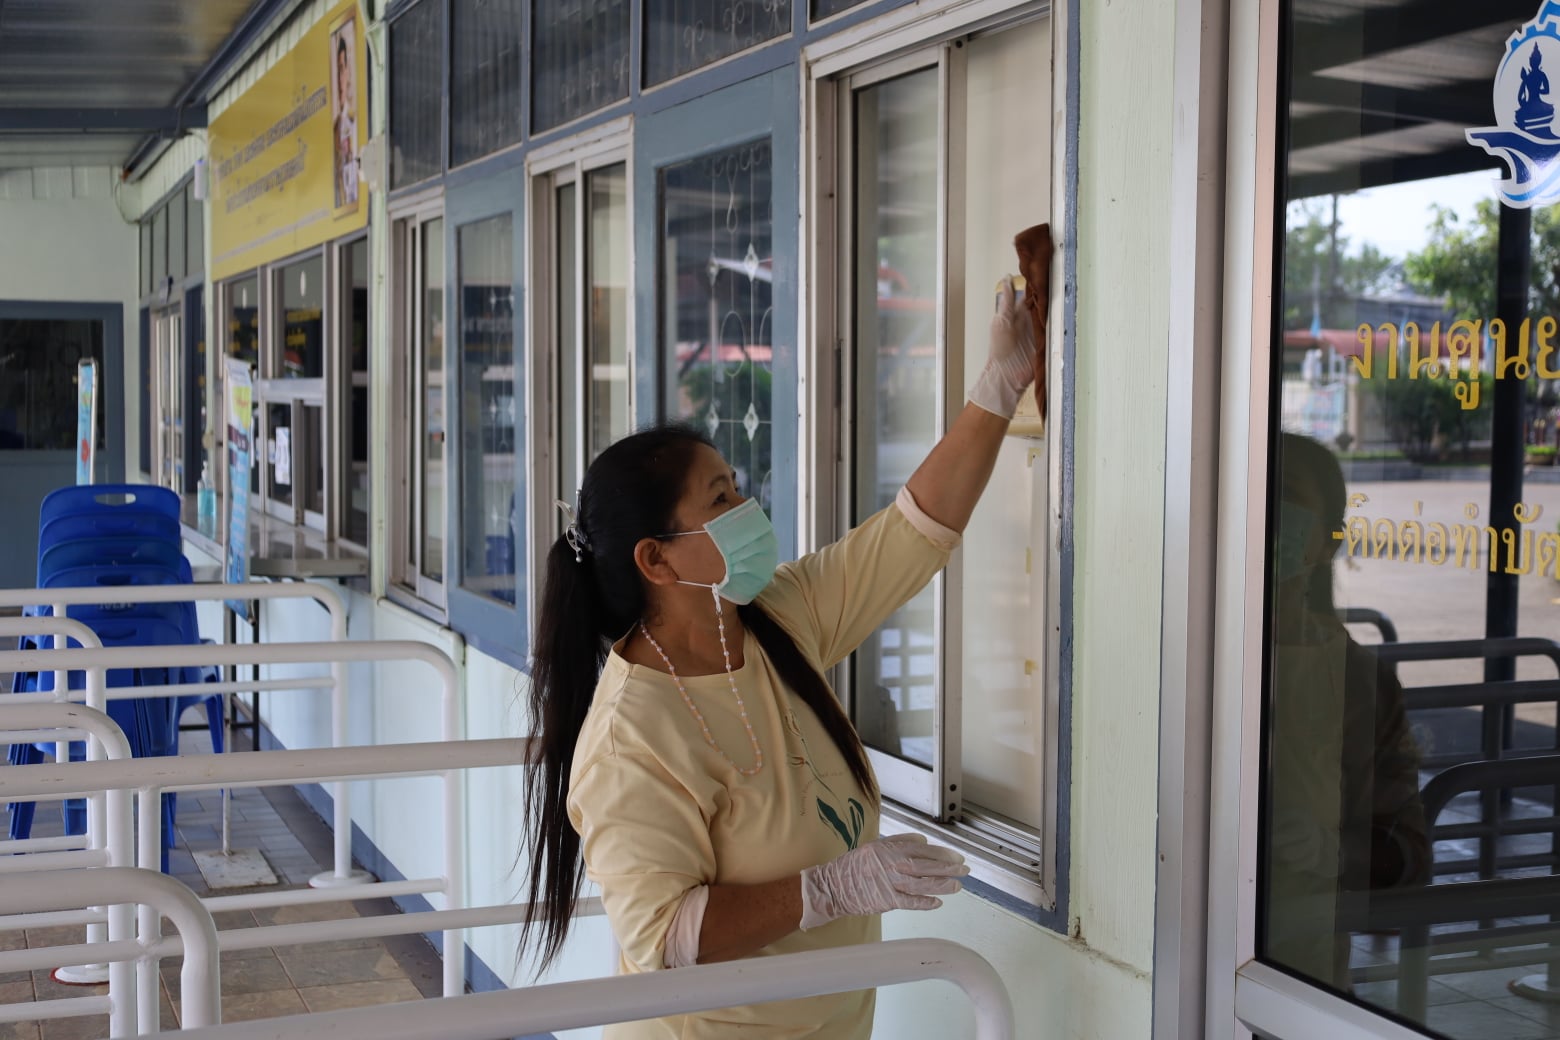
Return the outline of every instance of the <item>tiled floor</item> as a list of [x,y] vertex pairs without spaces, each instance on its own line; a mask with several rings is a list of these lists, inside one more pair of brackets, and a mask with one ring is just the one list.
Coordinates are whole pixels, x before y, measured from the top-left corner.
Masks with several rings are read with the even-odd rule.
[[[412,1000],[441,993],[441,962],[426,939],[413,935],[228,952],[221,957],[223,1020],[229,1022]],[[325,823],[289,787],[233,791],[230,846],[234,849],[259,849],[284,887],[300,888],[331,863],[332,835]],[[180,795],[177,815],[178,845],[170,853],[170,872],[201,895],[209,893],[192,852],[220,849],[221,798],[218,792]],[[395,912],[389,900],[219,913],[218,928],[228,929]],[[0,1040],[82,1040],[107,1036],[107,1016],[98,1016],[0,1025]],[[0,974],[0,1004],[105,993],[106,987],[61,986],[45,972]],[[84,928],[0,932],[0,950],[84,941]],[[180,1007],[179,958],[162,964],[164,1027],[175,1028]],[[62,833],[59,811],[52,805],[39,806],[34,836]],[[204,734],[189,730],[182,738],[187,753],[210,749]],[[223,888],[223,896],[247,890]]]

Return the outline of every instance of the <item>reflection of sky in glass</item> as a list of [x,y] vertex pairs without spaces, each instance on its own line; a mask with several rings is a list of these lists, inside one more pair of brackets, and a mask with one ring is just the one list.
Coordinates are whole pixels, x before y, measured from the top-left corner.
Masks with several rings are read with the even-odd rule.
[[[1339,200],[1340,233],[1348,237],[1352,246],[1369,243],[1388,255],[1400,260],[1408,253],[1422,249],[1428,240],[1433,215],[1432,204],[1448,208],[1462,217],[1472,216],[1477,200],[1494,197],[1498,176],[1494,171],[1484,170],[1446,177],[1428,179],[1369,189],[1341,196]],[[1296,219],[1297,205],[1292,204],[1288,213],[1291,226]],[[1317,196],[1313,204],[1327,204],[1328,196]]]

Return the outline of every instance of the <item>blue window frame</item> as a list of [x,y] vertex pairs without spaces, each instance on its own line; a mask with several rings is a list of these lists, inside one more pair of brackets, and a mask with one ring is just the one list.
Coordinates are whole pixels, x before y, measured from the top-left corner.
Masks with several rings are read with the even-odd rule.
[[521,272],[524,260],[523,182],[518,171],[508,171],[451,191],[446,198],[445,242],[448,292],[445,306],[456,334],[448,337],[443,369],[450,393],[452,452],[446,513],[447,549],[446,592],[449,624],[480,650],[518,668],[525,665],[529,642],[524,590],[529,579],[524,533],[527,497],[525,478],[526,440],[518,402],[524,400]]
[[637,400],[655,403],[653,413],[641,405],[640,419],[685,419],[711,435],[771,516],[785,557],[796,551],[798,370],[795,363],[799,140],[798,73],[794,64],[642,118],[635,129],[636,256],[656,259],[638,265],[636,301],[639,339],[652,347],[637,354]]

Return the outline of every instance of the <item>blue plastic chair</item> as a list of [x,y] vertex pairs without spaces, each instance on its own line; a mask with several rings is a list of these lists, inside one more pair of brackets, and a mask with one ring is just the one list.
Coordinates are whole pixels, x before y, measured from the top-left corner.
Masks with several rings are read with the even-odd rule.
[[[68,614],[92,627],[105,646],[154,645],[186,645],[200,642],[194,602],[152,604],[135,602],[134,587],[187,583],[192,580],[190,565],[182,552],[179,496],[155,485],[78,485],[59,489],[47,496],[40,509],[38,588],[124,586],[126,602],[110,605],[70,607]],[[205,703],[215,751],[223,750],[222,698],[218,695],[192,695],[179,698],[143,698],[109,701],[109,713],[125,731],[135,756],[178,754],[178,720],[186,707]],[[216,680],[216,669],[111,669],[106,680],[111,687]],[[26,803],[12,806],[11,837],[25,837],[30,831],[34,805]],[[53,672],[14,678],[13,689],[48,690],[53,688]],[[66,807],[67,832],[80,833],[85,827],[84,803]],[[174,798],[164,798],[165,829],[164,870],[167,862],[166,844],[172,842]],[[39,748],[11,746],[11,761],[41,761]],[[72,758],[84,757],[84,744],[72,746]],[[49,614],[47,607],[28,609],[30,615]],[[74,688],[83,684],[79,671],[70,678]]]
[[106,516],[127,512],[150,512],[160,514],[178,522],[181,515],[179,495],[167,489],[153,485],[127,484],[68,485],[47,494],[40,507],[40,531],[62,517],[87,515]]
[[39,555],[58,545],[69,542],[134,537],[167,544],[177,547],[182,544],[182,533],[179,521],[160,512],[141,510],[128,510],[111,514],[77,514],[62,516],[40,527]]
[[40,553],[37,573],[38,587],[46,587],[52,577],[63,571],[87,568],[114,570],[123,567],[151,566],[162,567],[180,575],[192,573],[179,545],[136,537],[118,537],[58,543]]

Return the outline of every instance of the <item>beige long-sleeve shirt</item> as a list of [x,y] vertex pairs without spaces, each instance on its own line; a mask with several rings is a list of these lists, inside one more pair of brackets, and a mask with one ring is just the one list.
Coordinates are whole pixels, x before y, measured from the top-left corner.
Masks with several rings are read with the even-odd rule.
[[[750,632],[735,677],[765,762],[756,776],[742,776],[708,743],[669,675],[627,662],[613,648],[575,749],[568,802],[569,817],[580,834],[588,875],[597,885],[622,952],[620,971],[637,972],[661,969],[668,932],[684,895],[702,885],[765,883],[827,861],[878,837],[878,813],[819,721],[783,682]],[[922,515],[907,491],[896,502],[829,547],[782,567],[757,602],[791,635],[805,656],[822,671],[840,662],[943,567],[959,536]],[[765,1004],[609,1027],[611,1040],[716,1040],[720,1038],[869,1038],[874,995],[869,991]],[[750,766],[753,754],[725,673],[684,678],[684,684],[720,748],[742,767]],[[879,940],[880,918],[860,915],[789,935],[755,953],[763,957]]]

